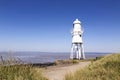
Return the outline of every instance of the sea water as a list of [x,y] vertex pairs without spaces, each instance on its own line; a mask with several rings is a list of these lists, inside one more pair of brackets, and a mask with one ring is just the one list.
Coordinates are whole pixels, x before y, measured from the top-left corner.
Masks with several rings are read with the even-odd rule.
[[[39,63],[54,62],[56,60],[64,60],[69,59],[70,53],[66,52],[60,52],[62,53],[58,52],[9,52],[11,53],[5,52],[0,52],[0,57],[1,55],[4,60],[5,60],[10,57],[21,60],[22,61],[26,63]],[[91,52],[85,52],[86,59],[95,58],[99,56],[103,56],[109,53],[105,53]]]

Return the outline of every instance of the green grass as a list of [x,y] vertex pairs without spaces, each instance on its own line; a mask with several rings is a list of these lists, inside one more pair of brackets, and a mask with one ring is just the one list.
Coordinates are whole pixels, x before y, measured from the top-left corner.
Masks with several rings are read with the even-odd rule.
[[108,55],[104,57],[97,59],[99,60],[94,61],[87,67],[81,70],[81,69],[77,71],[73,74],[72,73],[68,74],[65,76],[65,80],[120,80],[120,54],[111,54],[113,55]]
[[22,64],[17,62],[17,63],[18,64],[12,63],[17,61],[7,60],[9,61],[4,61],[4,63],[1,63],[0,68],[0,80],[48,80],[42,76],[41,71],[41,70],[37,68],[32,66],[32,65],[23,64],[22,62]]
[[56,65],[64,65],[71,64],[75,64],[79,63],[79,60],[57,60],[53,63]]

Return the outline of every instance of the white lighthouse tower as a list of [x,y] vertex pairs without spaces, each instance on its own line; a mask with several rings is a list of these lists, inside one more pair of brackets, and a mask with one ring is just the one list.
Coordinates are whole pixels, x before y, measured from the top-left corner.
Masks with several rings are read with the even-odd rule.
[[73,28],[71,33],[72,35],[72,47],[71,48],[70,59],[75,59],[73,58],[78,59],[85,59],[85,56],[83,46],[82,35],[83,31],[81,27],[81,23],[77,18],[73,23]]

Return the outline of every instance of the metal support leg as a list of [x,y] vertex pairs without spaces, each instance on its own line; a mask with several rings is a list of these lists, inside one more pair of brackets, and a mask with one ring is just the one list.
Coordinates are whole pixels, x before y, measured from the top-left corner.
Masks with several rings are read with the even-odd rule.
[[70,56],[70,59],[73,59],[73,54],[74,48],[74,44],[72,44]]
[[78,47],[77,45],[76,52],[76,59],[79,59],[79,54]]
[[81,49],[80,44],[78,44],[79,50],[78,48],[79,52],[79,60],[81,57]]
[[81,44],[82,54],[83,55],[82,58],[85,59],[85,56],[84,51],[83,44]]

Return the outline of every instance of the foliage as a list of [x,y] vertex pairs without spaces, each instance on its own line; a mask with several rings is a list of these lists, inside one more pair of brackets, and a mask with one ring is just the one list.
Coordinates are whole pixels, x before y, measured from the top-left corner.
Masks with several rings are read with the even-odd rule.
[[113,55],[108,55],[102,58],[97,60],[94,62],[93,62],[87,67],[81,70],[76,71],[73,75],[72,73],[66,75],[65,78],[65,80],[119,80],[120,78],[120,54],[111,54]]
[[3,62],[1,62],[0,69],[0,80],[48,80],[41,75],[41,71],[36,71],[39,69],[37,69],[31,65],[20,63],[19,63],[14,59],[7,60],[5,61],[2,59]]
[[58,60],[54,62],[56,66],[57,65],[63,65],[66,64],[64,65],[69,64],[75,64],[79,63],[79,60]]

